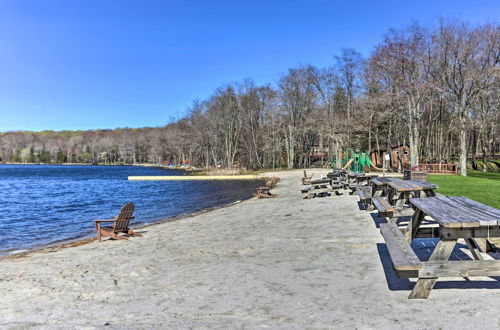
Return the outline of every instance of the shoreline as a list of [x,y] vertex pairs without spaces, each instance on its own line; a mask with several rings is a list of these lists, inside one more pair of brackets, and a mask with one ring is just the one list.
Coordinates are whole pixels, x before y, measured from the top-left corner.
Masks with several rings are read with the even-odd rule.
[[[95,236],[95,230],[92,225],[87,228],[78,228],[72,233],[65,233],[71,235],[55,235],[55,237],[51,237],[49,243],[37,244],[29,240],[20,241],[16,247],[10,247],[0,251],[0,260],[12,257],[26,256],[35,252],[42,251],[47,249],[52,250],[63,247],[74,246],[81,244],[80,242],[91,242]],[[153,212],[160,215],[151,219],[147,219],[140,221],[133,221],[130,228],[141,228],[166,222],[174,221],[179,218],[183,218],[196,215],[203,212],[233,205],[236,202],[249,199],[255,196],[255,190],[252,183],[248,183],[248,193],[240,193],[244,196],[236,196],[228,195],[220,200],[210,202],[210,197],[207,201],[207,207],[199,208],[187,205],[169,211],[169,209],[157,210],[161,212]],[[256,187],[266,178],[258,178],[254,187]],[[78,166],[81,164],[69,164],[61,166]],[[236,191],[244,192],[247,189],[241,188]],[[23,164],[22,165],[33,166],[36,164]],[[16,164],[1,164],[8,166]],[[89,218],[88,222],[92,222],[92,218]],[[131,166],[129,165],[115,165],[118,166]],[[56,166],[62,164],[51,164]],[[238,199],[236,197],[243,197]],[[163,215],[161,213],[168,213]]]
[[[33,248],[22,250],[18,250],[21,252],[15,253],[0,254],[0,263],[4,260],[28,257],[33,254],[38,253],[47,253],[91,243],[97,241],[94,233],[94,236],[86,236],[82,237],[65,239]],[[252,199],[256,198],[255,193],[247,198],[237,201],[223,204],[219,206],[211,207],[189,213],[182,214],[175,216],[151,221],[146,224],[142,224],[137,226],[131,225],[130,228],[135,229],[142,229],[154,226],[177,221],[215,211],[221,209],[228,208]]]

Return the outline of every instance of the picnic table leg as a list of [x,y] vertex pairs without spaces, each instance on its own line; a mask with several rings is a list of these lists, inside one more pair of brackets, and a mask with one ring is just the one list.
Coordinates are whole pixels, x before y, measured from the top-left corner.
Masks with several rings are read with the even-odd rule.
[[[404,206],[405,202],[407,198],[407,194],[404,192],[400,192],[402,193],[396,193],[395,197],[392,201],[392,204],[390,199],[388,201],[394,206],[394,210],[399,212],[399,210],[402,210]],[[389,218],[389,223],[393,223],[397,224],[398,220],[401,217],[392,215],[393,216]]]
[[[465,241],[475,261],[476,260],[483,260],[483,256],[481,255],[480,250],[480,248],[475,240],[470,238],[466,238]],[[481,249],[484,253],[486,251]]]
[[387,200],[389,203],[389,204],[393,205],[393,201],[395,193],[393,189],[390,189],[388,192],[387,196]]
[[[411,299],[427,299],[438,278],[419,278],[416,283],[408,298]],[[456,244],[456,240],[440,240],[434,250],[429,259],[429,261],[444,261],[448,260]]]
[[436,196],[436,195],[435,191],[431,189],[428,189],[423,191],[424,192],[426,197],[432,197]]
[[492,243],[486,238],[474,238],[474,240],[480,251],[485,253],[491,251],[495,250],[494,249],[492,246]]
[[416,233],[421,224],[424,219],[425,215],[421,210],[417,209],[410,220],[407,227],[406,232],[403,234],[410,245],[413,239],[416,235]]
[[405,203],[408,198],[407,197],[407,193],[400,193],[398,197],[398,198],[394,204],[395,208],[401,209],[403,208]]

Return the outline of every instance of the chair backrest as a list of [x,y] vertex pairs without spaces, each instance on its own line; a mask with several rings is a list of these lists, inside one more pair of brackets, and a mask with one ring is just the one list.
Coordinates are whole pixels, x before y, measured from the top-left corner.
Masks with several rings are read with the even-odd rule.
[[114,225],[112,230],[116,232],[121,231],[126,231],[129,229],[129,225],[132,218],[133,220],[134,204],[131,202],[127,202],[121,209],[119,214],[115,219]]

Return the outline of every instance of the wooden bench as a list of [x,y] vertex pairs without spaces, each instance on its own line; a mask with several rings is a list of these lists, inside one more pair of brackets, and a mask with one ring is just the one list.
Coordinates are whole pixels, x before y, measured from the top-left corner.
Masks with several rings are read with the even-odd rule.
[[384,198],[382,197],[376,197],[372,199],[373,206],[378,210],[378,216],[381,217],[387,217],[391,218],[393,216],[394,210],[393,206]]
[[271,195],[270,190],[271,188],[268,186],[263,186],[256,188],[256,191],[258,199],[265,198],[271,198],[277,196],[272,194]]
[[372,196],[371,191],[372,190],[371,186],[363,186],[358,188],[358,195],[360,199],[361,204],[367,209],[370,208],[372,200]]
[[422,263],[409,244],[397,225],[393,223],[382,223],[380,226],[381,233],[384,239],[395,271],[399,278],[404,278],[417,277],[420,269],[422,269]]

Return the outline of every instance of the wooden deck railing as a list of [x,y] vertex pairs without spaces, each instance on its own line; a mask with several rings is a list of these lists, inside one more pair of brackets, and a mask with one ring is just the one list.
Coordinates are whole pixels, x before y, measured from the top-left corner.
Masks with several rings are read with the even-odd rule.
[[427,171],[429,175],[430,174],[438,174],[457,175],[458,173],[458,164],[444,164],[438,163],[440,164],[421,164],[419,165],[421,169]]

